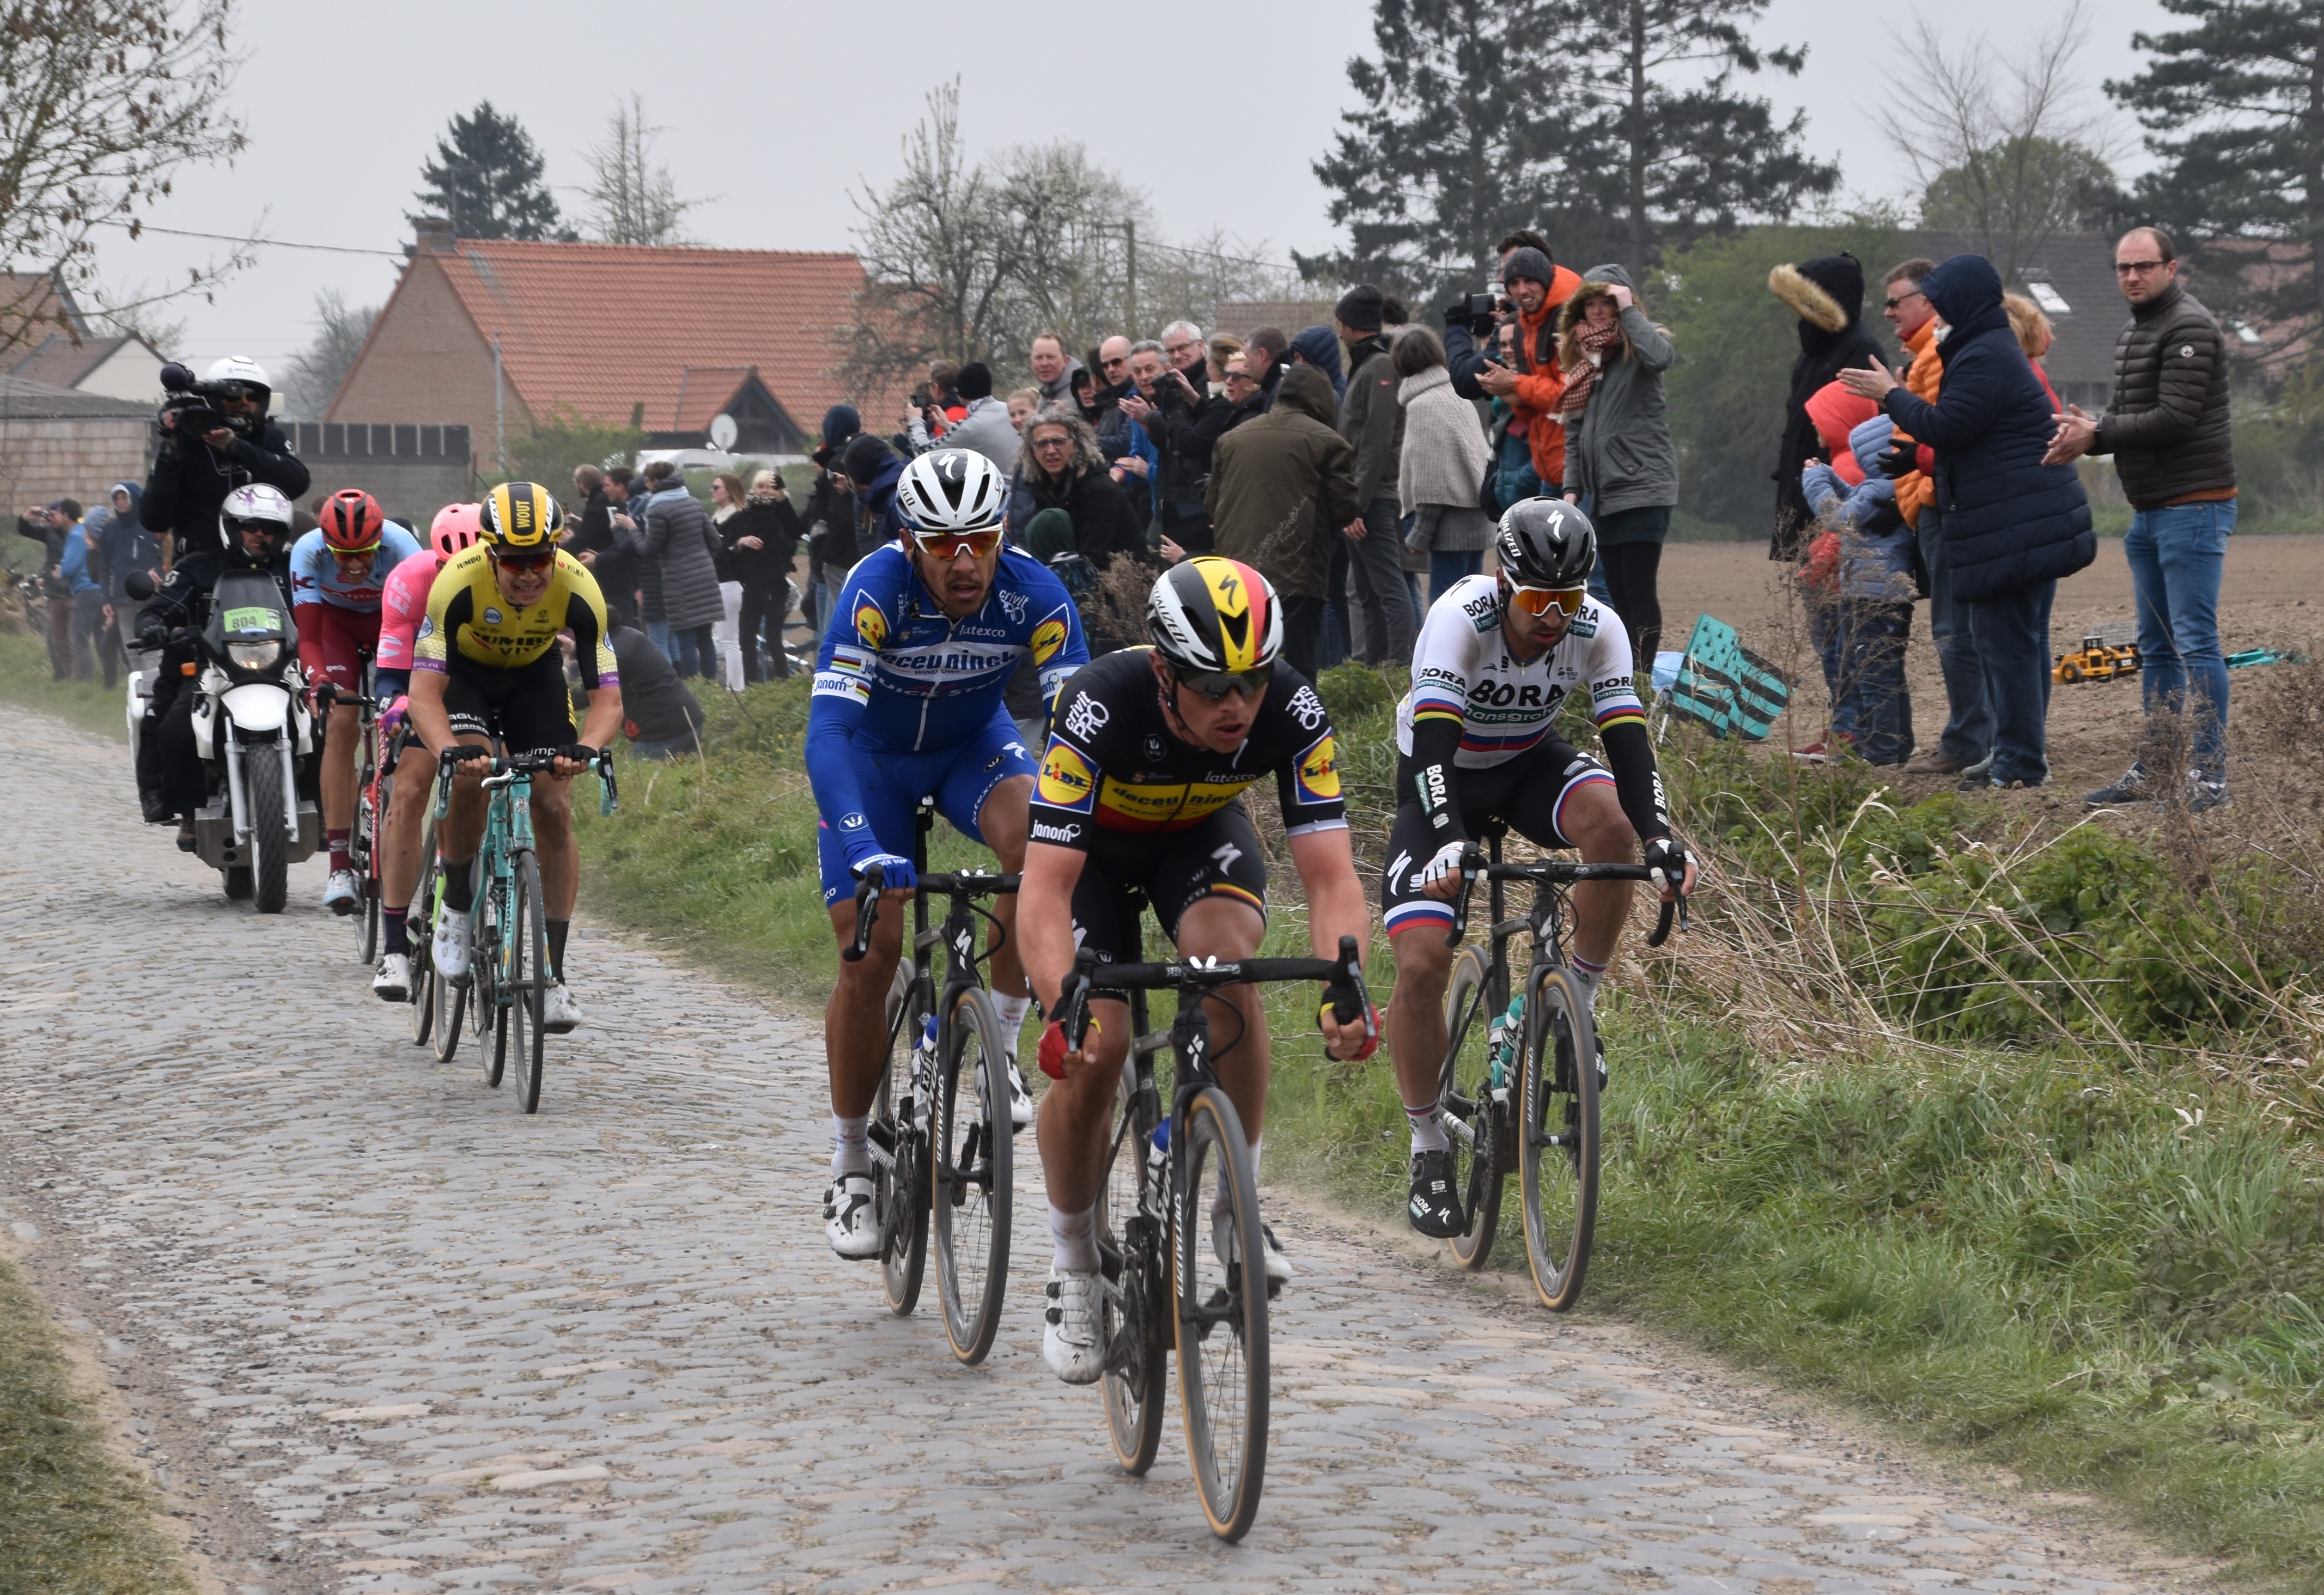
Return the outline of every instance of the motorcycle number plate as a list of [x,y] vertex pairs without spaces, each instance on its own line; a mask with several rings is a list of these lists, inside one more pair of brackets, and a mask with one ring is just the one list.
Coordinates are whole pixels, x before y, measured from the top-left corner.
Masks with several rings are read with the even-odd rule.
[[222,629],[228,633],[247,632],[270,632],[277,628],[277,612],[262,606],[231,608],[225,611],[222,620]]

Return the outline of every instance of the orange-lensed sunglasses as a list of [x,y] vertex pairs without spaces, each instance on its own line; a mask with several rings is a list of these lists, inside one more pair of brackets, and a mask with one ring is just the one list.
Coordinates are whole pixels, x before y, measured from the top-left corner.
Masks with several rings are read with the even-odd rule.
[[973,558],[981,559],[991,554],[1001,539],[1002,529],[996,528],[971,533],[912,533],[913,540],[919,549],[940,560],[950,561],[964,550]]
[[1517,584],[1512,584],[1509,595],[1513,604],[1522,612],[1536,616],[1545,615],[1554,605],[1569,618],[1577,613],[1586,595],[1586,585],[1555,588]]

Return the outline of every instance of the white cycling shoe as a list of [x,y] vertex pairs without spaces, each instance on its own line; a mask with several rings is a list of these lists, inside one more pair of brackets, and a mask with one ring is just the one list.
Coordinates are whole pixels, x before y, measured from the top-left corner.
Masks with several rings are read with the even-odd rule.
[[[1296,1274],[1270,1225],[1261,1222],[1262,1260],[1268,1295],[1273,1298]],[[1214,1209],[1211,1216],[1214,1253],[1222,1266],[1231,1269],[1236,1266],[1233,1221],[1231,1209]]]
[[869,1260],[879,1257],[881,1240],[874,1199],[876,1185],[869,1173],[851,1173],[835,1176],[826,1189],[824,1211],[827,1240],[837,1256],[851,1260]]
[[569,1033],[584,1022],[585,1017],[582,1009],[563,981],[551,982],[545,992],[541,1024],[545,1033],[558,1035]]
[[410,983],[410,967],[408,954],[388,953],[382,955],[376,965],[372,989],[375,996],[387,1002],[402,1002],[408,1000]]
[[[1010,1118],[1014,1129],[1023,1131],[1033,1122],[1034,1106],[1014,1056],[1005,1054],[1005,1071]],[[983,1071],[980,1065],[978,1080],[980,1093],[984,1087]]]
[[1047,1300],[1042,1351],[1045,1361],[1064,1383],[1076,1386],[1093,1384],[1102,1376],[1105,1349],[1102,1340],[1100,1310],[1103,1284],[1100,1271],[1065,1270],[1053,1267],[1046,1287]]
[[469,913],[439,907],[431,942],[430,955],[432,964],[440,978],[456,984],[465,983],[470,972]]
[[330,872],[323,899],[324,906],[341,917],[354,914],[360,903],[360,894],[356,879],[352,870],[339,870]]

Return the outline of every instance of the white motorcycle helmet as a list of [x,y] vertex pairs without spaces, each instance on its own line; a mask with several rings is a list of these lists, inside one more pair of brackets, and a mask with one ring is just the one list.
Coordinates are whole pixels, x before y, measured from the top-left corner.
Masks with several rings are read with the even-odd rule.
[[289,536],[293,526],[293,509],[290,501],[276,488],[263,484],[254,484],[232,489],[221,505],[219,522],[221,535],[228,554],[244,554],[240,534],[245,523],[255,521],[271,523],[277,529],[273,534],[278,542]]
[[225,357],[212,364],[204,373],[205,383],[236,383],[258,390],[259,410],[262,415],[267,410],[272,392],[272,383],[261,365],[249,356],[235,355]]

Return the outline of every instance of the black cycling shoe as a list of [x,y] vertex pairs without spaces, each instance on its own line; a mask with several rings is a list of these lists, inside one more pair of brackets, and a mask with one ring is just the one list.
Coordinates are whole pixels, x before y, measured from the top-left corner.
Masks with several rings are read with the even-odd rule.
[[141,809],[144,822],[148,824],[165,824],[175,818],[174,811],[168,807],[158,793],[140,790]]
[[1420,1233],[1436,1239],[1449,1239],[1466,1233],[1467,1222],[1455,1185],[1453,1153],[1449,1149],[1416,1152],[1412,1158],[1408,1215],[1413,1227]]

